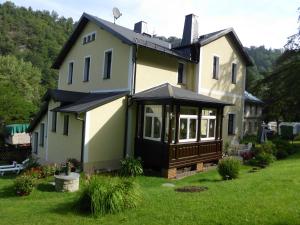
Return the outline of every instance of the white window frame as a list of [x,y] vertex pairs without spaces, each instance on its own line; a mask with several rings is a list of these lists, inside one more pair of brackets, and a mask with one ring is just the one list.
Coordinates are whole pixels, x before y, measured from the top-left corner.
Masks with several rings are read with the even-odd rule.
[[[220,78],[220,59],[221,57],[219,55],[215,54],[213,54],[212,60],[213,58],[212,63],[212,79],[219,80]],[[214,57],[217,57],[219,59],[218,70],[218,74],[217,72],[216,76],[215,78],[213,73],[214,69]]]
[[[68,62],[68,69],[67,84],[69,85],[73,84],[74,72],[74,66],[75,64],[74,60],[72,60]],[[71,82],[69,82],[70,78],[70,64],[73,63],[73,67],[72,76]]]
[[[89,82],[91,77],[90,74],[91,76],[91,71],[92,59],[91,55],[88,55],[84,57],[83,64],[83,78],[82,76],[83,80],[81,81],[85,82]],[[85,80],[85,62],[86,58],[90,58],[90,62],[89,73],[88,80]]]
[[[84,45],[96,40],[97,35],[95,30],[94,32],[93,30],[93,32],[88,33],[82,37],[82,44]],[[89,41],[84,42],[84,38],[86,38],[87,41],[89,35],[91,38],[94,33],[95,35],[95,40]]]
[[[153,113],[146,113],[146,110],[147,106],[152,106],[150,105],[145,105],[144,110],[144,122],[143,127],[144,125],[143,132],[143,138],[146,139],[155,141],[159,141],[161,140],[162,124],[161,125],[160,131],[159,134],[159,138],[155,138],[153,137],[154,135],[154,118],[158,118],[162,123],[162,115],[157,116],[157,114]],[[145,136],[146,126],[146,117],[152,117],[151,132],[151,137]],[[151,105],[154,106],[158,106],[163,107],[160,105]]]
[[[179,125],[178,129],[179,142],[192,142],[197,141],[198,129],[198,115],[193,115],[181,114],[179,117]],[[191,139],[190,138],[184,139],[180,139],[180,123],[181,125],[180,120],[182,119],[187,119],[187,137],[189,137],[190,131],[190,120],[192,119],[196,119],[196,137]]]
[[178,81],[178,74],[179,76],[178,71],[178,67],[177,70],[177,81],[179,85],[185,85],[187,83],[186,72],[186,63],[183,61],[178,61],[178,66],[179,68],[179,64],[183,64],[183,70],[182,81],[180,84]]
[[[201,142],[202,140],[204,141],[215,140],[216,134],[216,115],[208,115],[210,116],[204,115],[206,116],[201,116],[201,123],[203,119],[204,120],[207,120],[208,122],[207,121],[207,126],[208,126],[206,130],[206,138],[203,138],[201,137],[202,133],[200,136]],[[209,128],[210,120],[215,120],[214,129],[215,133],[214,131],[214,136],[212,137],[208,137],[209,135]],[[200,131],[201,133],[201,129],[200,127]],[[202,123],[201,124],[202,126]]]
[[[111,48],[106,50],[105,49],[103,57],[102,72],[102,79],[105,80],[110,80],[112,77],[112,73],[113,57],[113,48]],[[111,58],[110,73],[110,77],[108,78],[105,77],[105,60],[106,54],[107,52],[111,52]]]

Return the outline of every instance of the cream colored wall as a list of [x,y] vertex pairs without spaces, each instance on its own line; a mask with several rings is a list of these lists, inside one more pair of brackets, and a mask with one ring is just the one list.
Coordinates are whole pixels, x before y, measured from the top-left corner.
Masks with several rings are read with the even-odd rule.
[[[59,70],[59,76],[58,89],[84,92],[100,90],[123,89],[128,89],[128,78],[129,66],[130,46],[121,42],[121,40],[104,30],[100,28],[90,21],[84,29],[65,59]],[[113,49],[112,62],[112,70],[111,79],[103,80],[104,50]],[[87,82],[83,82],[84,58],[91,55],[90,80]],[[70,61],[74,61],[74,65],[73,84],[67,84],[68,74],[68,64]],[[92,32],[96,30],[96,40],[84,45],[82,43],[83,37],[87,34]]]
[[114,101],[108,103],[92,110],[87,113],[86,126],[85,147],[84,154],[85,158],[84,171],[92,171],[95,169],[114,169],[120,167],[120,161],[123,156],[124,145],[125,127],[126,101],[125,96]]
[[[245,64],[234,45],[228,37],[225,36],[204,46],[200,50],[199,75],[198,92],[227,102],[235,105],[233,106],[226,106],[224,110],[223,129],[223,135],[224,143],[227,142],[231,143],[238,142],[243,134],[243,119],[244,109],[243,111],[244,103],[243,98],[246,72],[246,68]],[[236,114],[236,135],[228,135],[228,113],[232,113]],[[212,78],[213,76],[213,56],[218,56],[220,65],[218,80]],[[237,71],[236,84],[233,84],[231,78],[231,69],[232,63],[237,63],[238,69]]]
[[193,69],[194,67],[189,64],[169,55],[153,50],[146,48],[140,47],[138,50],[136,70],[136,93],[165,83],[169,83],[175,86],[182,87],[177,83],[178,79],[178,63],[181,62],[185,63],[186,72],[187,80],[187,85],[181,86],[184,88],[191,88],[193,81],[192,83],[193,76],[194,78]]
[[[32,145],[32,155],[37,158],[39,162],[43,164],[46,160],[46,153],[48,137],[48,129],[47,131],[48,125],[47,127],[48,114],[44,115],[40,122],[35,128],[32,133],[32,134],[36,132],[38,133],[38,150],[36,155],[33,150],[34,144],[33,142]],[[40,146],[40,126],[43,122],[45,124],[44,139],[44,146]],[[34,143],[37,140],[33,140]]]
[[[81,157],[81,151],[82,125],[82,121],[76,119],[74,114],[69,114],[69,124],[68,135],[63,135],[64,117],[65,113],[57,113],[57,119],[56,132],[51,132],[52,126],[52,112],[49,111],[48,141],[48,162],[53,162],[58,163],[65,162],[69,158],[75,158],[80,161]],[[51,100],[49,103],[49,110],[59,106],[59,103]]]

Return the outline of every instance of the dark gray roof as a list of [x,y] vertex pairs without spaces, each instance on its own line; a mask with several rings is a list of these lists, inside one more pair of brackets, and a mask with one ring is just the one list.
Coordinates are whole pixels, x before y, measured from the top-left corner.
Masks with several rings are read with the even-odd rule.
[[245,101],[248,102],[259,104],[264,104],[264,102],[255,96],[250,93],[246,91],[245,90],[244,95]]
[[129,94],[129,92],[125,91],[121,92],[115,92],[95,93],[90,93],[81,99],[71,104],[66,105],[64,106],[58,107],[52,110],[53,111],[68,113],[80,113],[88,111],[98,107],[112,101]]
[[33,120],[30,123],[28,130],[28,132],[32,132],[35,127],[46,113],[48,110],[48,103],[51,98],[56,101],[61,102],[61,106],[57,107],[51,111],[55,111],[69,113],[80,113],[88,111],[105,104],[111,101],[115,100],[128,94],[128,91],[116,92],[91,93],[78,92],[61,90],[55,89],[49,89],[43,97],[42,99],[43,103],[40,108],[39,112],[35,116]]
[[192,91],[180,88],[173,86],[168,83],[163,84],[138,93],[133,95],[132,99],[136,101],[145,101],[166,100],[175,100],[184,101],[195,102],[212,104],[225,106],[226,105],[232,105],[232,104],[213,98],[208,96],[202,95]]
[[55,101],[66,103],[74,102],[81,98],[82,98],[89,94],[89,93],[80,92],[68,91],[56,89],[48,89],[48,90],[44,96],[43,95],[42,102],[50,100],[48,99],[52,99]]
[[83,13],[76,27],[68,40],[60,52],[58,56],[51,67],[58,70],[63,61],[66,56],[79,36],[86,24],[90,21],[94,22],[96,25],[117,37],[125,43],[131,45],[138,45],[142,46],[162,52],[179,58],[190,62],[190,59],[185,57],[175,50],[171,48],[171,44],[160,39],[143,34],[137,33],[132,30],[110,22],[99,18],[95,16],[85,13]]

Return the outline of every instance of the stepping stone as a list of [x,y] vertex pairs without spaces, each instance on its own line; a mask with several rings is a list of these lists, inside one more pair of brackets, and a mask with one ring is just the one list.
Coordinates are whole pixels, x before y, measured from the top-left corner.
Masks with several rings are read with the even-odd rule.
[[174,187],[176,186],[172,183],[165,183],[161,185],[164,187]]

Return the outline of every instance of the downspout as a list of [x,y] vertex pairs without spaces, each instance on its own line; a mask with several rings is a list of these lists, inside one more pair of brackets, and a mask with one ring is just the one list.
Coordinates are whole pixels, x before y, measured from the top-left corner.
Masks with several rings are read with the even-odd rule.
[[137,45],[134,45],[133,48],[134,49],[133,52],[132,61],[133,65],[132,74],[133,79],[132,80],[130,94],[126,96],[126,104],[125,121],[125,129],[124,140],[123,157],[125,158],[127,154],[127,146],[128,132],[128,128],[129,108],[132,104],[130,101],[131,96],[135,93],[136,83],[136,68],[137,50]]

